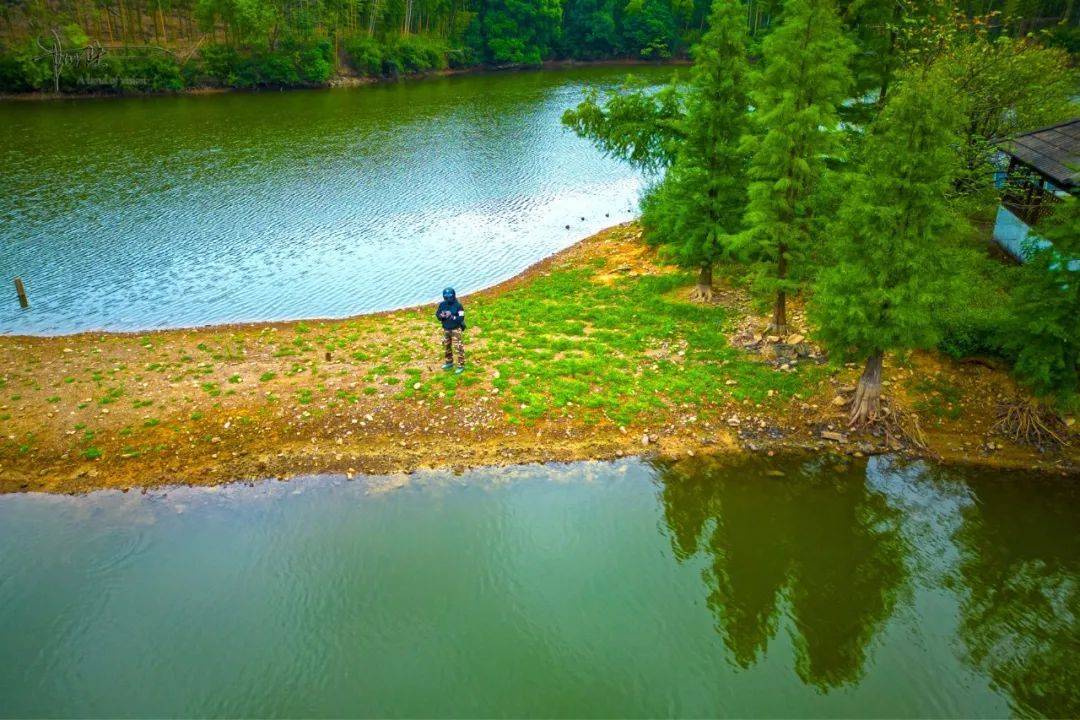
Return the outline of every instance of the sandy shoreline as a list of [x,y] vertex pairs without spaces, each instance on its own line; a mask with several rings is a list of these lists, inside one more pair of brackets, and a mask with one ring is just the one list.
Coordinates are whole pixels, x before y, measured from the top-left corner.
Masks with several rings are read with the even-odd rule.
[[[860,456],[882,452],[929,456],[946,462],[1076,473],[1079,461],[1074,448],[1047,454],[1009,442],[991,432],[996,400],[1018,392],[1004,372],[977,365],[962,365],[933,354],[914,354],[906,364],[886,363],[887,393],[920,415],[929,449],[915,452],[883,437],[848,433],[841,404],[857,376],[856,368],[829,368],[819,356],[788,367],[738,346],[759,321],[738,289],[722,287],[720,304],[701,317],[678,287],[656,298],[681,324],[602,360],[535,381],[538,370],[556,366],[571,348],[589,349],[611,333],[601,316],[578,327],[567,326],[577,312],[587,313],[596,291],[615,298],[661,285],[691,284],[691,279],[658,262],[633,222],[603,231],[466,300],[476,324],[468,330],[469,370],[459,378],[442,372],[439,331],[425,306],[334,320],[303,320],[131,333],[85,333],[60,337],[0,336],[0,492],[69,492],[185,484],[207,485],[321,473],[390,474],[425,468],[465,468],[539,462],[603,459],[654,453],[674,457],[717,452],[828,452]],[[545,332],[554,349],[533,348],[518,307],[555,297],[570,318]],[[697,359],[692,337],[722,317],[728,339],[712,358]],[[562,382],[580,384],[580,393],[555,397]],[[603,374],[620,361],[626,367],[622,376]],[[552,359],[536,365],[531,358],[542,351]],[[620,420],[623,402],[636,405]]]

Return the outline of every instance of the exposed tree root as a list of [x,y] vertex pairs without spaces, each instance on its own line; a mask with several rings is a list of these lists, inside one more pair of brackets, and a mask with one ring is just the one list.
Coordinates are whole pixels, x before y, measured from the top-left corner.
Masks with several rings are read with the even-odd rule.
[[710,286],[697,285],[690,293],[689,298],[691,302],[712,304],[716,301],[716,294]]
[[790,328],[787,323],[780,324],[774,323],[770,323],[768,326],[766,331],[768,335],[776,336],[782,338],[790,334]]
[[710,303],[715,302],[716,296],[712,288],[713,278],[712,265],[708,263],[701,266],[695,288],[690,294],[690,298],[691,302]]
[[993,427],[994,431],[1016,442],[1033,446],[1042,449],[1056,449],[1067,444],[1064,424],[1056,412],[1032,400],[1019,398],[999,404],[996,422]]
[[926,438],[922,430],[919,418],[915,413],[901,409],[885,400],[882,404],[881,410],[880,423],[885,433],[887,443],[891,446],[895,444],[913,446],[922,450],[927,450]]

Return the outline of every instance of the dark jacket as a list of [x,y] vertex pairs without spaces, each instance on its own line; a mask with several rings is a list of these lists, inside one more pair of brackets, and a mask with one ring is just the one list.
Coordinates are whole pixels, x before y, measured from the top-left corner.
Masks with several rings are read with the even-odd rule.
[[435,314],[437,319],[442,323],[442,327],[446,330],[465,329],[465,312],[463,307],[459,301],[456,299],[442,301],[438,306]]

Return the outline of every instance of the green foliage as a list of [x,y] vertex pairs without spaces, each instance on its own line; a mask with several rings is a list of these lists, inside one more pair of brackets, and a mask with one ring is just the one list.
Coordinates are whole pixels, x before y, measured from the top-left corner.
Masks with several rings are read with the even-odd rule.
[[1021,269],[1009,264],[1002,263],[984,254],[971,252],[967,256],[965,262],[955,269],[955,283],[964,289],[962,299],[935,309],[935,315],[941,327],[942,336],[937,348],[956,359],[974,357],[997,358],[1010,361],[1014,359],[1005,346],[1013,311],[1010,301],[1011,290]]
[[497,65],[518,65],[535,66],[540,64],[558,42],[562,12],[561,0],[484,0],[474,20],[474,27],[470,33],[481,57],[487,62]]
[[384,73],[391,76],[401,73],[415,73],[446,68],[448,48],[440,41],[420,36],[407,36],[399,39],[389,45],[384,52]]
[[226,35],[234,42],[241,44],[252,44],[258,39],[267,35],[275,20],[276,8],[270,3],[263,0],[195,0],[195,15],[204,31],[212,30],[220,23],[226,28]]
[[184,85],[179,64],[175,57],[157,52],[141,52],[123,59],[118,70],[118,75],[124,83],[141,91],[179,91]]
[[1053,27],[1044,34],[1043,39],[1048,46],[1061,48],[1074,57],[1080,54],[1080,26],[1072,25],[1062,22]]
[[1002,138],[1072,117],[1077,113],[1072,98],[1076,94],[1080,78],[1070,66],[1068,54],[1063,49],[1043,47],[1028,38],[1016,40],[1003,36],[992,38],[985,32],[962,35],[947,44],[947,50],[935,57],[931,72],[942,77],[951,85],[952,102],[960,108],[964,116],[963,131],[959,148],[962,164],[956,186],[966,195],[972,196],[976,206],[996,203],[991,160],[997,149],[994,143]]
[[1016,353],[1015,374],[1039,395],[1054,395],[1060,398],[1076,395],[1080,390],[1080,255],[1080,199],[1068,198],[1060,203],[1053,215],[1042,222],[1038,228],[1039,235],[1051,244],[1033,244],[1029,249],[1021,277],[1012,297],[1014,320],[1009,329],[1007,346]]
[[382,42],[369,38],[356,38],[346,42],[345,49],[350,64],[359,74],[374,77],[395,77],[401,74],[410,74],[444,69],[450,65],[452,58],[460,57],[460,53],[453,50],[443,41],[437,38],[418,35],[413,35],[386,42]]
[[684,267],[705,267],[708,273],[712,264],[730,251],[733,235],[739,231],[746,199],[746,154],[739,145],[747,124],[747,67],[743,11],[733,0],[714,0],[709,29],[694,50],[695,62],[687,95],[683,138],[675,161],[664,179],[642,202],[642,222],[651,241],[664,244],[667,255]]
[[365,37],[351,39],[345,42],[344,47],[349,63],[353,69],[362,75],[376,77],[383,74],[383,45],[374,39]]
[[332,69],[332,47],[328,41],[306,41],[289,39],[282,42],[275,51],[264,50],[245,52],[223,45],[211,45],[201,49],[199,62],[185,67],[184,74],[190,83],[208,81],[220,86],[243,88],[311,86],[325,84],[329,79]]
[[575,108],[564,111],[562,123],[580,136],[588,139],[607,155],[626,161],[646,171],[657,171],[673,163],[683,136],[682,122],[684,114],[678,84],[674,81],[656,93],[634,87],[629,79],[620,90],[610,93],[601,100],[599,93],[592,89],[587,91],[585,99]]
[[25,92],[35,89],[40,86],[45,77],[39,73],[28,72],[26,60],[22,55],[17,55],[4,46],[0,44],[0,92]]
[[860,171],[844,202],[832,232],[833,263],[821,271],[812,300],[811,310],[822,337],[833,352],[862,357],[881,351],[931,347],[939,340],[940,327],[935,314],[961,291],[950,275],[950,260],[957,259],[953,239],[961,226],[946,197],[957,168],[953,147],[960,118],[940,81],[916,75],[908,76],[873,125]]
[[[751,179],[746,217],[748,231],[743,235],[742,246],[758,263],[757,285],[762,291],[783,293],[798,290],[805,267],[801,264],[810,250],[812,203],[828,155],[837,149],[838,106],[847,98],[852,83],[848,64],[854,47],[844,36],[832,0],[788,0],[781,26],[766,38],[763,44],[763,69],[756,77],[752,98],[754,134],[748,141],[748,149],[753,152],[749,173]],[[778,310],[782,309],[782,296],[778,296]]]
[[563,29],[561,54],[575,59],[590,60],[615,56],[620,51],[621,37],[615,19],[616,0],[563,0]]
[[671,58],[679,38],[674,10],[671,4],[662,0],[631,0],[627,3],[624,24],[623,50],[627,55],[656,60]]

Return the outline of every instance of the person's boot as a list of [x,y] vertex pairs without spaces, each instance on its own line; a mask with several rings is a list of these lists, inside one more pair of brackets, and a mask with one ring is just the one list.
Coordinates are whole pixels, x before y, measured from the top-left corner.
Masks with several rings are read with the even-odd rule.
[[460,367],[459,365],[455,371],[455,375],[457,375],[461,374],[465,371],[465,367],[466,366],[462,365]]
[[454,368],[454,366],[453,362],[447,362],[441,367],[445,371],[449,371]]

